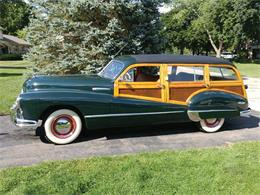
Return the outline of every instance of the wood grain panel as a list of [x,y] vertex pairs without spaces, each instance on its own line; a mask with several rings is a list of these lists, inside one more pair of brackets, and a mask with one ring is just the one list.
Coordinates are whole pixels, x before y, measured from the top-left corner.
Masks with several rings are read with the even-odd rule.
[[204,87],[194,87],[190,88],[184,87],[182,88],[170,88],[170,92],[169,96],[170,100],[181,101],[185,102],[191,94],[201,89],[204,89]]
[[220,89],[224,90],[239,94],[239,95],[244,96],[244,94],[243,90],[241,86],[218,86],[220,87],[215,87],[212,89],[218,89],[222,90]]
[[152,88],[148,89],[119,89],[119,94],[130,95],[141,96],[148,97],[161,98],[161,89],[157,88],[151,89]]

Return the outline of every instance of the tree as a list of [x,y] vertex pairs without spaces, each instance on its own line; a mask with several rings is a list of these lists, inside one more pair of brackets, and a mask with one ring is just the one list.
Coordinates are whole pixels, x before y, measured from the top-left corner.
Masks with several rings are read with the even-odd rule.
[[[191,30],[191,34],[195,34],[199,35],[197,39],[204,40],[200,35],[205,35],[205,32],[211,45],[215,52],[217,57],[220,57],[223,48],[228,49],[235,49],[240,45],[250,40],[259,39],[260,29],[260,6],[259,1],[255,0],[208,0],[204,1],[200,0],[180,0],[174,3],[179,7],[179,13],[184,11],[193,15],[192,21],[189,21],[189,25],[192,25],[187,29]],[[193,39],[188,38],[188,42],[192,42]]]
[[119,54],[146,53],[159,53],[162,49],[162,40],[158,32],[161,26],[157,7],[161,1],[155,0],[148,1],[144,0],[135,1],[131,0],[98,0],[78,1],[34,0],[30,2],[33,6],[32,11],[33,15],[30,20],[30,24],[27,30],[28,34],[28,41],[33,45],[26,58],[35,63],[34,72],[53,74],[88,73],[95,72],[100,67],[104,65],[120,50],[125,47]]
[[183,54],[185,46],[186,48],[188,44],[187,35],[187,30],[189,27],[191,21],[189,17],[188,18],[189,13],[179,7],[175,7],[172,11],[162,16],[162,20],[165,26],[166,27],[162,30],[162,34],[166,37],[166,47],[168,51],[173,52],[174,48],[175,47],[179,49],[180,50],[180,54]]
[[[234,30],[236,34],[233,44],[231,46],[232,49],[237,51],[238,52],[248,50],[249,46],[250,43],[255,42],[260,42],[260,4],[258,0],[238,0],[233,2],[233,6],[235,11],[234,13],[233,20],[235,21]],[[248,56],[248,51],[247,54]]]
[[[162,20],[165,27],[162,31],[162,33],[165,37],[167,41],[166,42],[166,46],[167,50],[173,52],[173,48],[177,47],[180,51],[180,54],[183,54],[185,48],[191,50],[193,54],[199,54],[204,51],[208,52],[210,50],[208,38],[204,30],[196,28],[196,23],[194,23],[198,17],[196,13],[195,13],[193,9],[187,9],[186,4],[182,1],[175,1],[172,11],[163,15]],[[199,5],[200,1],[192,1],[189,3],[193,3],[192,6],[195,9]]]
[[0,0],[0,26],[2,26],[4,30],[2,31],[5,33],[15,35],[17,31],[22,29],[26,26],[28,25],[29,19],[30,7],[22,0]]

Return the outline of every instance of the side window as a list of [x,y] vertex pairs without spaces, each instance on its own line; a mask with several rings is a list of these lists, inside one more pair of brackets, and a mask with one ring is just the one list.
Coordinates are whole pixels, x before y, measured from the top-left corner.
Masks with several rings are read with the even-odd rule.
[[209,67],[210,76],[210,80],[213,81],[218,81],[233,80],[237,80],[237,76],[234,70],[230,68],[222,67]]
[[159,81],[160,77],[160,67],[158,66],[140,66],[132,68],[129,71],[122,76],[121,76],[119,81],[128,82],[155,82]]
[[204,68],[201,66],[168,66],[168,79],[170,82],[179,81],[203,81],[204,79]]

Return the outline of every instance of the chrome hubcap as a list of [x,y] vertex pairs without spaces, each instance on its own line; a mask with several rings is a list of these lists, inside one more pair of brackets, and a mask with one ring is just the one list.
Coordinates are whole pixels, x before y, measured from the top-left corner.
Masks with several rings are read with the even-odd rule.
[[55,127],[56,132],[62,135],[67,134],[71,131],[72,125],[71,121],[64,117],[62,118],[61,118],[57,120],[54,129]]
[[74,132],[76,128],[76,123],[72,116],[68,115],[60,115],[53,120],[52,125],[52,132],[54,136],[58,138],[63,139],[70,137]]

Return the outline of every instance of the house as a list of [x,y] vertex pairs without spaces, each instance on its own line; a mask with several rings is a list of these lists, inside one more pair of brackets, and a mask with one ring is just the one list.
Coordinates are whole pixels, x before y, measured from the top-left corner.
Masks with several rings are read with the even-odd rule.
[[31,45],[27,42],[17,37],[10,35],[3,34],[3,33],[0,27],[0,54],[16,54],[20,55],[26,53],[28,50],[30,46]]

